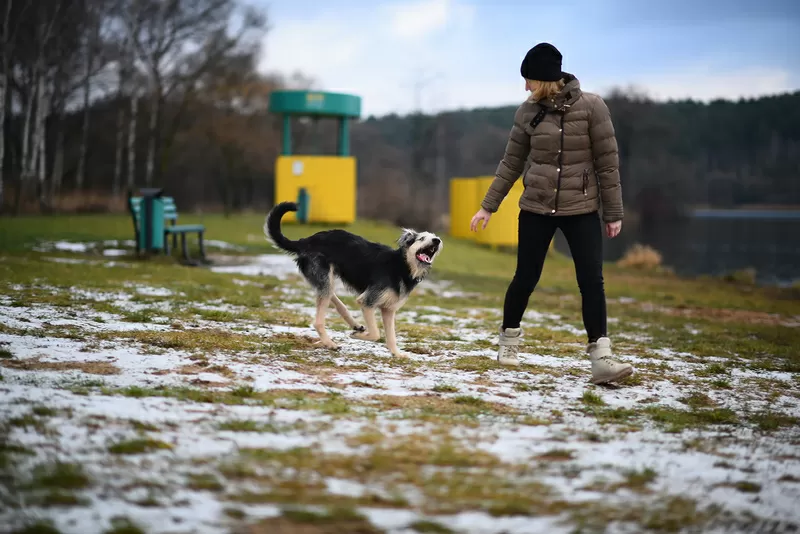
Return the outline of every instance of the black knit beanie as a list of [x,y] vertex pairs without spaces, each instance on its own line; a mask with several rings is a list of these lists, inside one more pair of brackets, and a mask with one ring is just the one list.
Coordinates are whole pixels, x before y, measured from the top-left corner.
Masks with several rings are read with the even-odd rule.
[[545,81],[558,81],[563,77],[561,68],[562,66],[562,54],[558,51],[556,47],[548,43],[539,43],[528,51],[521,65],[521,75],[528,80]]

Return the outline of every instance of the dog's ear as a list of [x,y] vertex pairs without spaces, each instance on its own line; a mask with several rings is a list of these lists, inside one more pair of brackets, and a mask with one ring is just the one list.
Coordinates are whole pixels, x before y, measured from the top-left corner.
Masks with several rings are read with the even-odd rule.
[[410,246],[416,239],[418,235],[416,231],[409,229],[404,228],[401,235],[398,240],[398,244],[401,246],[406,247]]

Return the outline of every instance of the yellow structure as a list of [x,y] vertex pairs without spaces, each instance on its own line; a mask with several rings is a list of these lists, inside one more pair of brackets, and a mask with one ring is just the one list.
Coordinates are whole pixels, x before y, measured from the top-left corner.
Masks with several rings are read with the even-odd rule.
[[470,228],[470,222],[471,218],[477,210],[475,199],[478,198],[478,190],[479,180],[472,178],[452,178],[450,182],[450,235],[458,238],[471,239],[476,235],[471,233]]
[[[345,224],[353,222],[356,217],[356,161],[354,157],[334,156],[325,156],[292,155],[278,157],[276,164],[275,202],[289,201],[296,202],[302,187],[308,194],[309,201],[307,221],[335,224]],[[283,219],[288,222],[297,222],[297,213],[289,213]]]
[[493,214],[486,229],[478,228],[477,232],[471,232],[469,227],[472,216],[480,208],[480,204],[494,177],[489,175],[469,178],[452,178],[450,185],[450,234],[454,237],[471,239],[479,243],[495,246],[516,246],[518,241],[518,225],[519,201],[524,188],[522,180],[517,180],[501,204],[497,212]]
[[[287,222],[346,224],[354,222],[356,217],[356,159],[350,155],[349,123],[360,116],[361,98],[353,95],[327,92],[286,90],[273,92],[270,96],[270,111],[283,115],[282,138],[282,154],[277,158],[275,166],[275,202],[290,201],[298,203],[298,211],[285,218]],[[337,153],[333,155],[309,154],[298,154],[293,151],[291,130],[293,117],[311,117],[314,122],[320,119],[334,119],[338,121]]]

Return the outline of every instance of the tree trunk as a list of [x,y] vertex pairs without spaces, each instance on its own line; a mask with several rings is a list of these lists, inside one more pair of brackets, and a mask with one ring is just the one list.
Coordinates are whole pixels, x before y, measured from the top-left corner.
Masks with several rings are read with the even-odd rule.
[[59,110],[55,119],[56,137],[56,143],[54,160],[51,178],[50,191],[50,204],[54,206],[60,193],[61,184],[64,170],[64,131],[63,110]]
[[[45,76],[41,76],[39,86],[39,101],[37,105],[36,148],[34,157],[38,157],[38,194],[40,206],[44,207],[46,204],[46,175],[47,171],[46,132],[46,120],[49,113],[49,107],[50,103],[48,83]],[[32,167],[37,167],[36,162]]]
[[9,35],[9,28],[11,16],[12,0],[7,0],[5,15],[2,22],[2,28],[3,40],[0,44],[3,50],[0,58],[2,70],[0,74],[0,214],[4,211],[5,202],[4,187],[5,147],[5,128],[7,105],[10,106],[9,97],[11,93],[9,88],[10,80],[10,71],[12,40]]
[[128,144],[127,148],[128,154],[127,185],[128,192],[132,191],[135,185],[136,141],[137,116],[138,100],[138,96],[135,91],[131,94],[130,113],[130,118],[128,128]]
[[86,65],[86,70],[84,80],[83,109],[83,116],[82,135],[79,155],[78,168],[76,176],[76,188],[79,192],[84,187],[88,139],[90,116],[90,77],[92,64],[91,57],[91,52],[87,52]]
[[157,139],[160,132],[158,130],[161,99],[160,90],[155,90],[152,97],[150,113],[149,130],[149,142],[146,171],[145,183],[149,188],[153,183],[153,178],[158,147]]
[[24,119],[22,137],[22,144],[20,157],[21,165],[20,185],[19,189],[21,190],[24,182],[28,180],[31,174],[30,165],[30,137],[31,121],[34,105],[34,101],[36,94],[36,86],[35,81],[31,86],[28,100],[24,112]]
[[6,104],[6,95],[9,78],[5,67],[1,76],[0,74],[0,214],[3,210],[4,204],[4,174],[5,152],[5,126]]
[[112,188],[112,195],[116,197],[120,194],[122,171],[123,146],[124,142],[124,131],[125,109],[123,99],[118,99],[117,129],[116,133],[115,162],[114,174]]

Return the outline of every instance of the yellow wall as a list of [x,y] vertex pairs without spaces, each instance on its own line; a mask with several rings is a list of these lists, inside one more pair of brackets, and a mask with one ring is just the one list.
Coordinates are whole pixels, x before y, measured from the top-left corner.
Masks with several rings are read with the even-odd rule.
[[[279,156],[276,162],[275,195],[275,203],[286,201],[297,201],[300,187],[305,187],[310,197],[309,222],[316,222],[346,224],[354,222],[356,217],[356,161],[354,157],[329,156],[303,156]],[[283,220],[296,223],[296,214],[287,214]]]
[[475,201],[478,196],[478,180],[471,178],[454,178],[450,180],[450,233],[453,237],[471,239],[473,236],[470,231],[470,220],[479,207],[475,205]]
[[470,219],[480,209],[480,204],[494,177],[490,175],[470,178],[451,178],[450,219],[451,226],[450,234],[455,237],[472,239],[479,243],[495,246],[516,246],[518,239],[517,228],[518,224],[519,202],[524,187],[521,179],[517,181],[506,196],[497,212],[493,214],[486,229],[479,228],[475,234],[469,230]]

